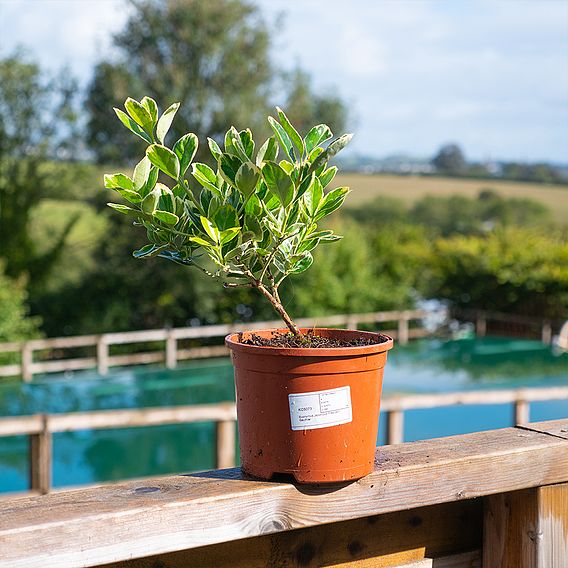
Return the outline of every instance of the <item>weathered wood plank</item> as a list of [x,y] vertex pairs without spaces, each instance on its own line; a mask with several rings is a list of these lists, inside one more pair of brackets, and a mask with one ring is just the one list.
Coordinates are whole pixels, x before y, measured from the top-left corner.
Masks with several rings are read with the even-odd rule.
[[32,415],[30,416],[18,416],[2,418],[0,420],[0,437],[9,436],[24,435],[37,434],[42,430],[43,424],[42,415]]
[[483,568],[537,568],[537,511],[536,488],[519,491],[499,494],[486,497],[484,525],[483,560]]
[[560,419],[549,421],[531,423],[528,425],[524,427],[533,431],[545,433],[557,437],[568,439],[568,419]]
[[537,565],[540,568],[568,566],[568,483],[556,485],[551,485],[538,488],[539,522],[538,530]]
[[0,567],[31,568],[56,562],[67,567],[86,566],[164,553],[293,529],[335,522],[550,484],[566,482],[568,477],[568,444],[564,439],[516,428],[384,447],[378,452],[375,472],[358,482],[329,486],[304,487],[282,482],[260,482],[247,478],[237,469],[151,479],[143,483],[133,482],[17,500],[12,504],[0,504]]
[[337,568],[385,568],[395,566],[432,566],[432,558],[436,558],[436,568],[440,566],[454,567],[479,565],[479,551],[464,553],[481,547],[482,537],[482,502],[478,499],[414,509],[302,529],[288,531],[162,555],[116,563],[105,568],[185,568],[189,566],[204,568],[262,568],[271,567],[286,568],[326,566]]
[[563,567],[568,564],[568,483],[545,486],[485,497],[483,560],[483,568],[550,568]]
[[236,412],[234,403],[217,403],[192,406],[174,407],[160,407],[118,410],[108,410],[54,414],[48,416],[48,427],[53,432],[59,432],[74,431],[86,429],[96,429],[158,425],[212,421],[211,422],[236,420]]

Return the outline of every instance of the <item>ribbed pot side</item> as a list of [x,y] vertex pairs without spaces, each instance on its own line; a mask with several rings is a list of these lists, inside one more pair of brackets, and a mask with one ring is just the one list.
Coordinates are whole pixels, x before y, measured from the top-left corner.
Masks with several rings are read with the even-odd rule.
[[[280,348],[251,346],[238,342],[239,334],[230,334],[225,341],[230,350],[234,367],[241,462],[243,472],[268,480],[276,473],[292,474],[299,483],[325,483],[358,479],[372,472],[377,438],[383,373],[388,351],[393,345],[392,339],[368,346],[339,348]],[[320,329],[309,329],[317,335],[350,340],[359,337],[376,337],[380,334],[352,330]],[[274,329],[243,333],[243,339],[253,333],[270,338]]]

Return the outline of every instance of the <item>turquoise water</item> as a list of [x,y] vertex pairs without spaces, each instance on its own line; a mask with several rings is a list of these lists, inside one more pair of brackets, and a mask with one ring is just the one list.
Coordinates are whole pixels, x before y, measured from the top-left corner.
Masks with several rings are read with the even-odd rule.
[[[38,377],[30,385],[12,381],[0,381],[0,416],[8,416],[103,409],[183,405],[233,400],[234,396],[231,365],[227,359],[196,362],[176,370],[142,367],[118,371],[105,378],[86,372]],[[391,351],[385,373],[384,390],[385,394],[568,385],[568,354],[554,355],[551,349],[536,341],[496,338],[454,340],[419,340]],[[54,457],[53,480],[56,487],[211,468],[214,466],[213,423],[62,433],[54,435]],[[407,441],[509,426],[513,420],[512,405],[479,405],[409,411],[405,413],[405,437]],[[0,438],[0,492],[25,490],[27,486],[27,437]],[[568,401],[535,403],[531,404],[531,421],[568,417]],[[385,429],[384,416],[380,420],[379,443],[384,442]]]

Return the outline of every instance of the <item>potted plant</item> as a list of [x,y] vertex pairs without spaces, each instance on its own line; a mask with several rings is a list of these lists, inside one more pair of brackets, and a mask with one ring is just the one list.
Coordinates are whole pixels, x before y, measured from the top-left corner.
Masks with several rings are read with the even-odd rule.
[[338,169],[328,163],[353,137],[349,133],[334,140],[328,125],[316,125],[302,138],[281,109],[277,108],[277,118],[267,117],[274,132],[257,150],[251,130],[228,129],[222,149],[214,139],[207,139],[215,167],[193,162],[199,142],[196,135],[188,132],[168,148],[164,140],[180,103],[173,104],[160,115],[155,101],[145,96],[140,102],[127,98],[124,110],[114,109],[123,124],[148,144],[144,158],[137,164],[131,177],[121,173],[105,175],[105,186],[118,192],[128,204],[108,203],[114,209],[133,218],[134,224],[145,228],[150,243],[133,253],[136,258],[159,257],[200,270],[226,287],[255,287],[268,300],[285,323],[286,328],[228,335],[226,339],[234,363],[242,470],[265,480],[277,473],[290,473],[300,482],[334,482],[361,478],[372,470],[376,443],[383,368],[393,339],[381,334],[351,330],[321,329],[299,329],[282,305],[278,290],[285,277],[306,271],[313,262],[312,252],[319,244],[332,242],[342,238],[331,231],[318,229],[318,222],[341,207],[349,188],[328,189]]

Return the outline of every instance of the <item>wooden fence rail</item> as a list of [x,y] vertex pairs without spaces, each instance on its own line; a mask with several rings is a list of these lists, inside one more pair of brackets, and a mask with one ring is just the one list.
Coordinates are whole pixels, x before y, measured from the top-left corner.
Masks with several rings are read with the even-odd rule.
[[401,567],[408,568],[533,568],[565,568],[568,555],[568,419],[384,447],[377,449],[374,472],[357,482],[303,486],[283,481],[258,481],[244,476],[236,469],[160,477],[24,498],[0,504],[0,568],[90,567],[103,565],[110,568],[188,567],[242,568],[332,566],[339,568]]
[[[122,428],[205,422],[214,422],[216,426],[216,468],[232,467],[235,463],[236,413],[235,403],[229,402],[212,404],[187,406],[108,410],[0,418],[0,437],[26,435],[30,437],[30,472],[29,477],[30,493],[46,494],[51,490],[52,454],[52,433],[115,428]],[[530,422],[529,409],[532,401],[568,400],[568,387],[559,387],[473,391],[433,394],[423,394],[385,397],[381,405],[381,410],[387,416],[387,445],[397,444],[404,441],[404,411],[408,410],[460,405],[503,404],[514,404],[516,425],[522,425]]]
[[[272,321],[150,330],[30,340],[23,342],[0,343],[0,353],[19,353],[20,363],[0,365],[0,377],[13,376],[21,376],[24,381],[31,381],[34,374],[94,369],[101,375],[106,375],[112,366],[132,365],[165,362],[167,368],[176,368],[178,361],[204,357],[212,357],[224,355],[228,353],[224,345],[200,347],[180,348],[178,341],[190,339],[196,340],[223,337],[232,332],[263,328],[283,327],[280,320]],[[396,329],[384,331],[394,336],[400,344],[405,344],[411,338],[425,337],[429,332],[421,327],[409,327],[409,321],[417,322],[433,313],[425,310],[405,310],[403,311],[388,311],[360,314],[346,314],[296,320],[300,327],[309,327],[342,326],[354,329],[361,324],[373,324],[389,322],[396,322]],[[74,348],[93,348],[93,356],[74,358],[65,358],[59,353],[56,359],[44,361],[35,361],[35,352],[50,350],[65,350]],[[163,342],[165,348],[148,352],[119,355],[110,355],[111,346],[142,343]]]

